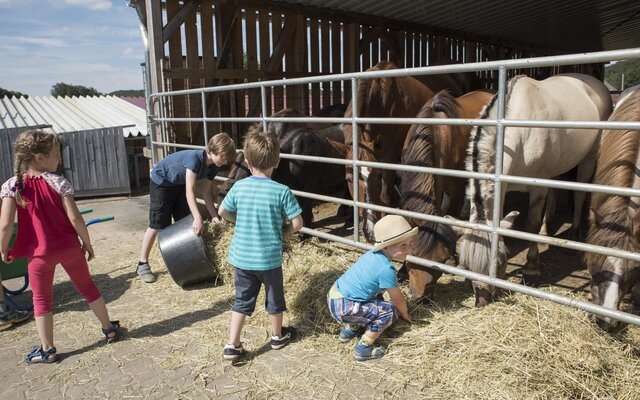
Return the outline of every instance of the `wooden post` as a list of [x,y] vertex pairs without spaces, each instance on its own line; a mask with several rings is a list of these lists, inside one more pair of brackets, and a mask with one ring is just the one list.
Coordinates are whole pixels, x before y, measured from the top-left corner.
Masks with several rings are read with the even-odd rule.
[[[147,29],[149,49],[149,64],[147,69],[149,74],[150,89],[150,93],[158,93],[163,91],[162,79],[161,62],[164,56],[164,48],[162,38],[162,14],[160,2],[152,1],[145,1],[145,7],[147,18]],[[153,141],[159,141],[161,137],[160,123],[152,124],[151,133]],[[159,116],[161,105],[158,100],[154,100],[152,104],[152,111],[155,116]],[[156,159],[160,160],[163,156],[162,148],[156,147]]]

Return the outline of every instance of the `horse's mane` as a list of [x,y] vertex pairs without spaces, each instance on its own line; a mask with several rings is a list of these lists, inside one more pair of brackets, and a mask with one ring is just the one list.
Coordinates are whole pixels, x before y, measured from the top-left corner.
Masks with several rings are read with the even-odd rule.
[[[465,165],[467,171],[486,173],[490,174],[495,172],[496,144],[496,126],[476,126],[471,130]],[[472,207],[476,207],[478,218],[487,219],[486,211],[483,206],[484,201],[493,196],[494,185],[492,181],[481,180],[470,178],[469,184],[467,190],[467,196],[472,204]],[[497,114],[497,103],[498,97],[496,94],[480,113],[480,119],[487,119]],[[525,75],[520,75],[512,78],[508,83],[505,98],[505,116],[513,89],[518,80]]]
[[[637,238],[639,233],[633,231],[640,229],[640,224],[637,220],[640,216],[637,204],[628,196],[611,195],[602,193],[592,193],[591,207],[599,219],[599,228],[592,224],[587,242],[603,246],[634,251],[638,251],[640,247]],[[594,182],[604,185],[631,188],[640,171],[636,163],[640,149],[640,132],[632,130],[606,130],[603,134],[598,162]],[[637,91],[618,107],[611,116],[610,121],[640,121],[640,91]],[[586,258],[589,265],[602,265],[606,256],[593,253],[587,253]]]
[[[441,215],[441,210],[436,209],[435,184],[436,177],[432,174],[427,174],[405,171],[399,173],[401,180],[401,192],[403,208],[413,211]],[[407,144],[402,155],[402,163],[408,165],[434,167],[434,137],[436,129],[436,125],[413,125],[407,135]],[[427,102],[418,113],[416,118],[432,118],[435,112],[443,112],[450,118],[457,118],[457,110],[458,104],[455,98],[447,91],[443,90]]]

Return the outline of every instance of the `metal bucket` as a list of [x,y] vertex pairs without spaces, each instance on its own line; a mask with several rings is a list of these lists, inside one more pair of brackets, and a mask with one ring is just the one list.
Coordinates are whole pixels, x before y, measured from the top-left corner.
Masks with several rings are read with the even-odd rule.
[[210,261],[209,256],[201,236],[196,235],[192,229],[193,217],[189,215],[170,226],[160,231],[157,238],[159,248],[165,264],[173,280],[181,287],[191,284],[214,279],[217,277],[217,272]]

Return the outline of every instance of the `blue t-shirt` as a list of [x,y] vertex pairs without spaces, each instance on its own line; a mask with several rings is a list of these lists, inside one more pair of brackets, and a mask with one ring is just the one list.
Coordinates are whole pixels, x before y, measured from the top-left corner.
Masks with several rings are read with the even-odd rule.
[[286,186],[270,179],[251,176],[235,183],[223,200],[222,205],[226,211],[236,213],[236,221],[234,235],[232,239],[229,251],[228,262],[238,268],[250,270],[268,270],[277,268],[282,265],[282,230],[285,219],[291,219],[301,214],[302,210],[290,189]]
[[336,285],[339,292],[346,298],[353,301],[362,302],[368,302],[383,290],[398,287],[398,282],[395,268],[387,257],[380,251],[375,252],[369,251],[363,255],[337,280]]
[[186,170],[188,169],[194,172],[197,180],[206,178],[210,180],[214,179],[218,171],[217,166],[213,163],[208,167],[206,161],[206,150],[182,150],[169,155],[156,164],[151,173],[151,180],[159,186],[177,186],[186,184]]

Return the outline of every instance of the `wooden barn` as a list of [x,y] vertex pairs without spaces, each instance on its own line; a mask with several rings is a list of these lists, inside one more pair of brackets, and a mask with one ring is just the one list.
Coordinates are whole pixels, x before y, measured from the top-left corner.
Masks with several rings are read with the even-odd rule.
[[[137,10],[148,45],[148,82],[152,93],[269,80],[363,71],[382,60],[390,60],[400,67],[410,67],[532,57],[628,48],[639,45],[640,19],[637,3],[628,1],[538,1],[528,0],[515,3],[506,1],[476,2],[464,0],[441,3],[406,0],[349,0],[337,1],[301,0],[291,1],[235,0],[130,0],[129,4]],[[204,108],[199,94],[172,96],[171,104],[165,104],[162,111],[167,116],[183,118],[220,117],[257,116],[261,114],[260,89],[206,95]],[[267,88],[267,110],[274,112],[286,107],[293,107],[311,115],[332,104],[349,102],[351,94],[350,81]],[[170,125],[167,140],[177,143],[203,145],[203,123],[175,122]],[[538,79],[560,72],[584,72],[603,79],[603,64],[513,70],[510,74],[525,73]],[[207,127],[210,132],[225,130],[238,137],[242,129],[235,123],[211,123]],[[486,87],[495,88],[497,76],[495,72],[477,73]]]

